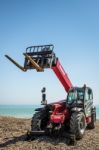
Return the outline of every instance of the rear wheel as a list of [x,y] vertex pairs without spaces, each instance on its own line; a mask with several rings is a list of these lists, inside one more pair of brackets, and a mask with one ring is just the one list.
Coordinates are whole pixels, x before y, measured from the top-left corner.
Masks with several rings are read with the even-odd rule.
[[83,136],[85,132],[86,124],[85,120],[85,116],[83,112],[75,112],[73,113],[72,113],[70,121],[70,128],[71,134],[74,134],[76,138],[77,139],[81,139]]
[[86,126],[90,129],[94,129],[95,128],[96,116],[96,112],[92,112],[91,117],[91,123]]

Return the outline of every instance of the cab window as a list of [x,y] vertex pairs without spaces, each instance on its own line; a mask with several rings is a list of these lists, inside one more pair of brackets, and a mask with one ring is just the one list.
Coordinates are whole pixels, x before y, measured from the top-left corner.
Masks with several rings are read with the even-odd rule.
[[91,91],[91,89],[87,89],[85,95],[85,100],[88,101],[93,99],[92,89]]
[[67,98],[68,103],[70,103],[74,102],[75,99],[76,101],[77,97],[77,92],[73,90],[69,92]]
[[89,99],[88,90],[86,90],[85,96],[85,100],[88,101]]
[[92,100],[93,98],[93,94],[91,89],[88,89],[89,100]]

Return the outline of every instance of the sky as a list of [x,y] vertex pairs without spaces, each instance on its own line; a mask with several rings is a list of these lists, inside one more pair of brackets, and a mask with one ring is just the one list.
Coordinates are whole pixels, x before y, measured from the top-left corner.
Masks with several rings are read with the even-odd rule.
[[52,70],[50,69],[45,70],[43,73],[39,73],[34,70],[30,70],[25,73],[21,71],[3,56],[7,54],[16,60],[22,65],[24,64],[24,59],[23,52],[25,52],[26,47],[35,45],[48,44],[54,44],[54,51],[59,59],[62,65],[69,77],[74,87],[75,86],[82,86],[85,84],[93,89],[94,101],[95,104],[99,104],[99,1],[97,0],[20,0],[8,0],[0,0],[0,104],[40,104],[41,100],[41,91],[42,87],[46,87],[47,91],[47,98],[48,102],[51,102],[63,99],[65,99],[67,94],[59,81]]

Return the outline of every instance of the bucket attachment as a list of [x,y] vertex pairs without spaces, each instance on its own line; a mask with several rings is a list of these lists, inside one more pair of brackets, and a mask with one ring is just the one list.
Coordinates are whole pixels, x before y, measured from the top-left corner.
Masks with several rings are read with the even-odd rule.
[[42,45],[38,46],[33,46],[26,48],[26,52],[22,54],[25,56],[24,67],[23,67],[17,63],[17,62],[7,55],[4,56],[8,59],[20,69],[23,71],[27,71],[29,69],[35,69],[40,72],[44,71],[45,68],[50,68],[55,65],[57,57],[56,59],[56,57],[54,51],[53,53],[54,46],[52,45]]

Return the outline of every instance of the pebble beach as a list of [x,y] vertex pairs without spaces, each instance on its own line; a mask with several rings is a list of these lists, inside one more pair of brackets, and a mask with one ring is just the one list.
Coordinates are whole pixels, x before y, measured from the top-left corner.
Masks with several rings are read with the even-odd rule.
[[0,117],[0,150],[99,150],[99,120],[96,121],[96,128],[92,130],[88,130],[87,128],[84,136],[83,139],[79,140],[75,146],[70,146],[66,144],[66,138],[64,137],[59,137],[57,138],[45,136],[38,137],[35,139],[31,141],[26,140],[26,136],[27,130],[30,130],[31,119],[21,119],[10,117]]

